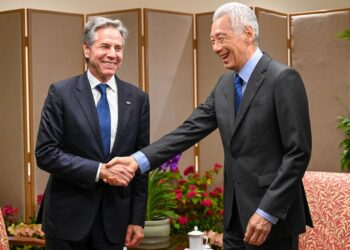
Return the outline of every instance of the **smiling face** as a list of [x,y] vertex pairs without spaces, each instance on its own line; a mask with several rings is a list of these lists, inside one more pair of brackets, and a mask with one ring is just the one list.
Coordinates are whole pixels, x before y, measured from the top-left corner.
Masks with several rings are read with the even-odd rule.
[[212,45],[213,50],[222,60],[224,64],[225,68],[239,72],[244,65],[250,58],[256,50],[256,47],[253,42],[254,35],[251,27],[247,26],[245,27],[243,32],[234,32],[231,24],[230,19],[226,14],[213,22],[211,29],[210,37]]
[[105,27],[97,30],[95,36],[95,41],[90,48],[87,44],[83,44],[84,57],[88,59],[88,69],[96,78],[102,82],[107,82],[117,71],[120,67],[122,63],[123,57],[123,41],[122,36],[119,31],[114,28],[110,27]]

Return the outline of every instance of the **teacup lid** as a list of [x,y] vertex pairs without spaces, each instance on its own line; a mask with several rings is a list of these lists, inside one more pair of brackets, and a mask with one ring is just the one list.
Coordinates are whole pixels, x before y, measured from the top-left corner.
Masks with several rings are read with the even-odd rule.
[[203,232],[199,231],[197,226],[195,226],[194,229],[194,231],[189,232],[188,235],[195,236],[200,236],[204,234]]

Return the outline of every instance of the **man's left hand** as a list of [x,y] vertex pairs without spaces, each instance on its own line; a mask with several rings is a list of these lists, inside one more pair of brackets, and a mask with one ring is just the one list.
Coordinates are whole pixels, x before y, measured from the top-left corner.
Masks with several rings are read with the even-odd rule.
[[245,234],[244,241],[249,244],[259,246],[263,244],[266,240],[270,232],[272,227],[272,223],[268,221],[257,213],[254,213],[252,217],[250,219],[248,223],[247,229]]
[[137,246],[139,243],[144,237],[143,229],[141,226],[137,225],[128,225],[127,233],[126,235],[125,242],[125,246],[129,248],[133,248]]

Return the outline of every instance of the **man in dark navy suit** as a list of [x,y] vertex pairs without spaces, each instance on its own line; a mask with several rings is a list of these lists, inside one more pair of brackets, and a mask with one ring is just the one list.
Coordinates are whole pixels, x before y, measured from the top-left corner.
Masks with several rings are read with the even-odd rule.
[[[122,63],[127,30],[120,21],[98,17],[90,20],[85,26],[83,49],[88,67],[86,73],[56,83],[51,85],[42,113],[36,148],[36,157],[38,166],[50,174],[46,189],[43,210],[43,229],[46,234],[46,249],[85,249],[122,250],[124,245],[134,247],[143,237],[143,228],[145,217],[147,194],[147,175],[132,172],[123,167],[106,167],[106,163],[115,156],[131,154],[149,144],[149,100],[146,94],[134,86],[119,79],[116,74]],[[113,178],[116,186],[109,185],[102,180]]]

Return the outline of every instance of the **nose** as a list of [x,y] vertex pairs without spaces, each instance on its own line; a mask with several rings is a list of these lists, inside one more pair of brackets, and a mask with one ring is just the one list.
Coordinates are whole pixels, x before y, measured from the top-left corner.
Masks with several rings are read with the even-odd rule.
[[217,53],[222,49],[222,45],[216,40],[212,42],[212,48],[215,53]]
[[116,49],[114,47],[110,47],[110,49],[108,51],[107,56],[110,57],[115,57],[116,55]]

